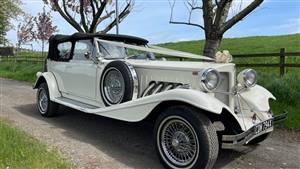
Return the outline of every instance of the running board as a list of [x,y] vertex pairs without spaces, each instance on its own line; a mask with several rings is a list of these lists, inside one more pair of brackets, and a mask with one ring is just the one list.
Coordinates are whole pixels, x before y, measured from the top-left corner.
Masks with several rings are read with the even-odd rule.
[[68,107],[74,108],[74,109],[86,112],[89,109],[97,109],[101,107],[97,107],[92,105],[87,104],[77,101],[63,97],[58,97],[60,98],[55,98],[54,102],[64,105]]
[[52,101],[62,105],[81,111],[85,113],[98,115],[111,118],[129,122],[137,122],[142,120],[147,117],[154,108],[155,107],[159,104],[159,101],[149,101],[150,97],[146,97],[141,99],[135,100],[112,106],[102,107],[98,107],[80,102],[70,99],[63,97],[57,97],[50,101]]

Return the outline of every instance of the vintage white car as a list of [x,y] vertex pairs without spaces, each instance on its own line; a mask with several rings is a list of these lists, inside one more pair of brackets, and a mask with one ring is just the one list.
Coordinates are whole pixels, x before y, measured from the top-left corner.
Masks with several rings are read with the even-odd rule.
[[[49,39],[49,53],[45,63],[45,71],[37,73],[37,80],[34,86],[37,90],[37,107],[41,115],[47,117],[54,116],[60,104],[86,113],[90,113],[129,122],[138,122],[144,120],[148,120],[154,124],[154,136],[156,150],[164,166],[168,168],[212,168],[217,158],[220,148],[233,148],[237,146],[252,144],[257,144],[265,139],[273,130],[274,121],[278,121],[286,118],[286,114],[274,117],[269,105],[269,99],[276,99],[273,95],[264,88],[256,84],[257,75],[253,69],[247,69],[241,72],[236,76],[236,69],[233,63],[217,63],[211,58],[149,45],[147,40],[130,36],[116,35],[83,34],[77,33],[70,36],[64,35],[55,35]],[[183,58],[190,61],[174,61],[174,58]]]

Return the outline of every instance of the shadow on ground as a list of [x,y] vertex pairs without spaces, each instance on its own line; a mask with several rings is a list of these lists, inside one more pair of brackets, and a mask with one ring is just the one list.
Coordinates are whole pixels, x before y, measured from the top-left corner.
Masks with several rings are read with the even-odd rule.
[[[154,149],[152,137],[152,127],[151,123],[144,122],[136,123],[129,123],[116,120],[110,119],[95,115],[87,114],[62,106],[59,108],[59,116],[54,118],[44,118],[39,115],[34,104],[30,104],[26,105],[22,105],[15,108],[23,114],[45,121],[53,126],[64,130],[64,134],[68,137],[70,137],[92,145],[96,147],[101,151],[113,158],[133,168],[162,168]],[[247,150],[238,151],[228,150],[221,150],[217,161],[214,168],[220,168],[224,166],[245,153],[245,151],[254,151],[248,148]],[[147,160],[147,164],[143,162]]]

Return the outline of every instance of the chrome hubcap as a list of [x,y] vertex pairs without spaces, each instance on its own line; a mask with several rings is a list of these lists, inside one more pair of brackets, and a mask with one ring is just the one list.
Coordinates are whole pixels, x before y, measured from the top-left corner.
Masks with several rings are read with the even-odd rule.
[[184,149],[182,149],[186,146],[184,145],[190,144],[190,141],[187,135],[181,131],[178,131],[174,133],[172,140],[172,144],[171,144],[175,150],[177,150],[179,152],[184,152]]
[[120,102],[121,102],[122,99],[125,91],[125,84],[124,79],[121,73],[117,69],[113,69],[108,71],[104,79],[104,93],[108,101],[112,104],[116,104]]
[[169,161],[170,161],[177,166],[184,167],[190,165],[194,162],[198,155],[198,147],[199,149],[197,137],[195,132],[191,125],[186,121],[183,119],[170,119],[163,124],[160,136],[160,145],[163,153],[167,159]]
[[39,107],[41,112],[44,113],[47,111],[48,105],[48,99],[46,91],[44,89],[40,89],[39,96]]

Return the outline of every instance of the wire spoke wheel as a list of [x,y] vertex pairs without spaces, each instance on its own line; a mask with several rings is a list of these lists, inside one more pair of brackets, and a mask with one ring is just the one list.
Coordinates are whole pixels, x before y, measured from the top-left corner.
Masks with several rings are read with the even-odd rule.
[[197,158],[199,154],[199,146],[198,139],[196,133],[191,124],[181,117],[177,116],[172,116],[167,118],[161,123],[160,127],[159,140],[161,151],[166,159],[176,166],[180,167],[187,167],[193,164]]
[[47,94],[45,90],[46,89],[40,89],[38,97],[38,105],[41,112],[43,113],[47,112],[48,106],[48,100],[49,102]]
[[115,104],[120,103],[124,95],[125,89],[125,84],[124,79],[120,71],[116,69],[112,68],[108,70],[106,76],[105,74],[104,83],[104,93],[106,97],[110,103]]
[[44,117],[52,117],[56,115],[57,114],[58,106],[60,106],[56,103],[51,101],[50,98],[48,87],[47,83],[41,83],[38,88],[37,95],[36,94],[37,101],[36,99],[37,104],[37,108],[40,114]]

